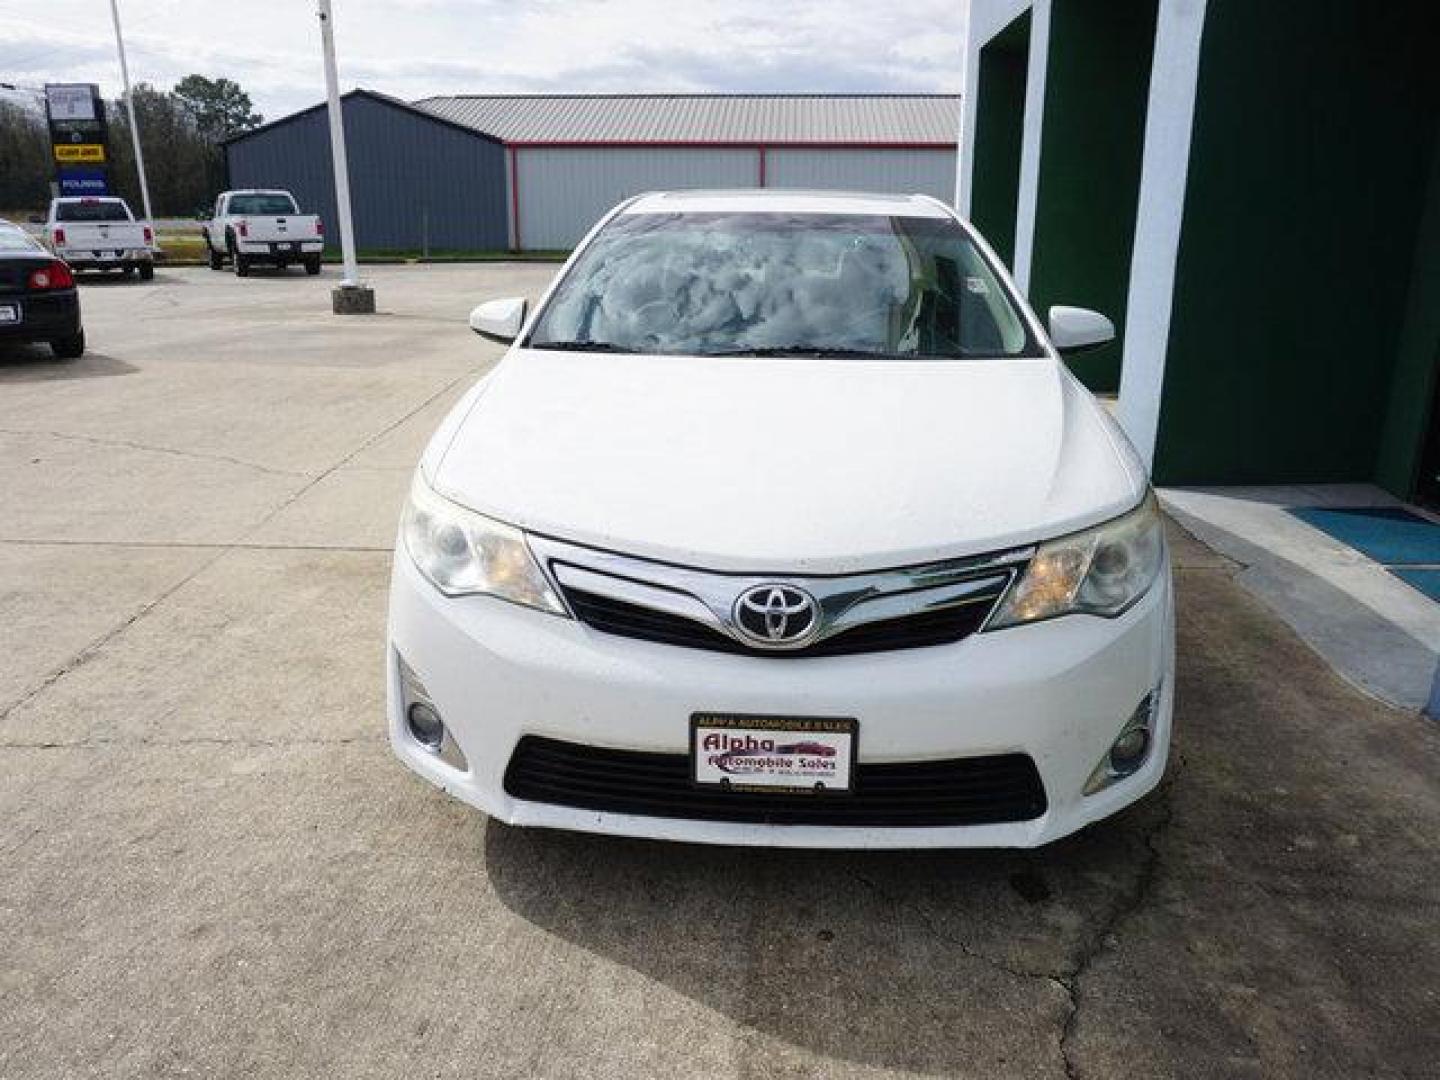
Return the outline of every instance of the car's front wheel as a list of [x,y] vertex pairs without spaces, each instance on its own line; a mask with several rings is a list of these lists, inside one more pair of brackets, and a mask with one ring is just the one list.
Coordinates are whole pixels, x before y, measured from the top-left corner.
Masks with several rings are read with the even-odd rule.
[[50,346],[54,355],[58,359],[68,360],[80,358],[85,351],[86,344],[83,330],[77,334],[52,340]]

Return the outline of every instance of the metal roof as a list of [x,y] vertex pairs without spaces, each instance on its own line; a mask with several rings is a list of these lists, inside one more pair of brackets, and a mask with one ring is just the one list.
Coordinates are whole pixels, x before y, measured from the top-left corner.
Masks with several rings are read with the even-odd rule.
[[432,97],[415,102],[418,108],[512,144],[662,144],[956,145],[960,120],[959,95],[765,95],[675,95],[469,95]]

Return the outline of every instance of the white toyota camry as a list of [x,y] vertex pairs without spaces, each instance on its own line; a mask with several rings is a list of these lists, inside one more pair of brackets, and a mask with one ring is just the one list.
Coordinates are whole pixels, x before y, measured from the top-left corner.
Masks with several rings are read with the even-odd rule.
[[1173,690],[1173,601],[1163,526],[1141,462],[1112,419],[1068,372],[1061,356],[1109,341],[1113,327],[1095,312],[1055,307],[1042,327],[986,244],[946,206],[930,198],[762,191],[647,194],[617,207],[587,236],[532,314],[522,299],[481,303],[471,327],[512,347],[441,424],[416,471],[396,550],[389,615],[389,733],[396,755],[419,774],[503,822],[713,843],[835,847],[1038,846],[1113,813],[1156,787],[1168,756]]

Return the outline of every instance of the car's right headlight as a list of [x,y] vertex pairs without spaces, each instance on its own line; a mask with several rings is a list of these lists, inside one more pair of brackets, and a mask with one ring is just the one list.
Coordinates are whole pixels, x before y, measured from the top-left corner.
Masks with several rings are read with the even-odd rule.
[[1006,593],[986,628],[999,629],[1072,613],[1087,613],[1114,618],[1127,610],[1147,592],[1163,570],[1165,555],[1163,523],[1155,496],[1151,491],[1135,509],[1101,525],[1040,544],[1022,576]]
[[403,543],[419,572],[446,596],[485,594],[562,616],[568,614],[539,567],[520,530],[469,510],[437,494],[417,469],[402,520]]

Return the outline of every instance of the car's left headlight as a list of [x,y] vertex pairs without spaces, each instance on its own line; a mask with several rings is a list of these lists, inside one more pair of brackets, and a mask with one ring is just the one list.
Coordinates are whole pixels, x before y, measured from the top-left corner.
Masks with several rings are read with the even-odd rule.
[[436,493],[417,469],[400,528],[406,550],[421,573],[440,591],[450,597],[477,594],[489,595],[562,616],[567,612],[534,559],[521,530],[463,508]]
[[1023,574],[1002,599],[986,628],[997,629],[1073,613],[1086,613],[1114,618],[1127,610],[1149,590],[1163,569],[1165,557],[1163,524],[1153,491],[1134,510],[1098,526],[1040,544]]

